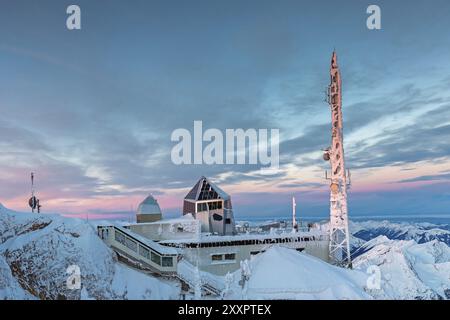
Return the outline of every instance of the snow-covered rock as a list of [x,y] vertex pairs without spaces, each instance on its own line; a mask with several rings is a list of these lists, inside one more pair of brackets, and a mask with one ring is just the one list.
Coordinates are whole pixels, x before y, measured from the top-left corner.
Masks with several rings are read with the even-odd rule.
[[[58,215],[50,215],[15,212],[0,206],[0,297],[8,299],[20,299],[30,297],[35,297],[41,299],[78,299],[82,298],[103,299],[173,299],[178,297],[179,288],[174,283],[168,284],[158,279],[120,266],[112,250],[106,246],[96,234],[94,227],[84,220],[63,217]],[[79,286],[67,286],[68,277],[75,276],[79,269],[81,282]]]
[[0,256],[0,300],[9,299],[13,298],[16,299],[26,300],[37,299],[22,288],[18,282],[13,276],[11,272],[10,268],[2,256]]
[[418,245],[414,240],[391,240],[384,236],[380,236],[364,244],[362,248],[365,252],[358,256],[353,262],[355,270],[366,270],[373,265],[380,269],[380,289],[371,290],[370,294],[376,298],[381,299],[450,299],[450,248],[444,243],[436,240]]
[[350,237],[350,250],[353,258],[355,251],[356,251],[363,246],[366,242],[366,240],[364,240],[354,236],[355,235],[350,234],[349,239]]

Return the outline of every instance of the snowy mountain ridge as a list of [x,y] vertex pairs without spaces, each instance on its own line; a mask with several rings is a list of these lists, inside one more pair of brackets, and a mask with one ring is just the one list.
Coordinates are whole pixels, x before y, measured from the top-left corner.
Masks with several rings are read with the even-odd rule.
[[[14,212],[0,205],[0,299],[85,299],[89,298],[100,299],[177,299],[179,291],[175,285],[146,275],[126,267],[118,262],[113,251],[102,242],[91,225],[83,220],[63,217],[58,215],[48,215]],[[70,289],[67,285],[67,280],[71,274],[67,271],[69,266],[76,266],[80,269],[81,285],[80,289]]]
[[366,270],[373,265],[379,270],[381,290],[371,290],[370,293],[374,298],[389,299],[450,299],[450,249],[445,243],[435,240],[425,243],[419,244],[413,240],[391,240],[384,236],[380,236],[365,243],[361,249],[365,251],[353,261],[353,265],[356,270]]
[[[217,298],[234,299],[450,299],[450,250],[447,244],[436,239],[418,244],[416,240],[394,240],[382,235],[366,241],[352,236],[357,252],[353,270],[339,268],[309,255],[285,248],[275,246],[247,261],[248,278],[241,287],[242,274],[240,269],[224,277],[210,275],[214,280],[222,283],[223,293]],[[98,237],[94,226],[83,220],[50,215],[14,212],[0,205],[0,299],[180,299],[179,282],[152,277],[128,267],[118,262],[113,251]],[[436,226],[414,226],[405,228],[406,232],[401,233],[397,224],[392,225],[384,224],[384,231],[397,230],[388,234],[403,237],[417,235],[424,241],[430,238],[421,231],[431,230],[431,235],[445,235],[445,229],[436,230]],[[68,289],[68,266],[79,266],[81,273],[81,286],[77,289]],[[371,222],[359,223],[351,226],[360,236],[362,232],[373,235],[380,229],[380,224]],[[377,269],[379,287],[374,288],[371,284],[374,274],[367,272],[372,268]]]
[[369,221],[350,221],[349,226],[351,234],[355,237],[364,241],[368,241],[382,235],[392,240],[414,240],[418,243],[423,243],[435,240],[441,241],[450,246],[450,224],[446,224],[440,225],[423,222],[418,223],[402,222],[393,222],[385,220],[381,221],[367,220]]

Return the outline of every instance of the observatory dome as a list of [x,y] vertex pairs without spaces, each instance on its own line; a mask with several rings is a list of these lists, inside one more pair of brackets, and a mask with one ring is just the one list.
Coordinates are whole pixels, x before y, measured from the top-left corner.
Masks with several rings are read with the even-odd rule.
[[158,203],[156,199],[151,195],[149,195],[139,204],[137,212],[137,222],[139,223],[148,222],[152,222],[157,221],[162,219],[162,213]]

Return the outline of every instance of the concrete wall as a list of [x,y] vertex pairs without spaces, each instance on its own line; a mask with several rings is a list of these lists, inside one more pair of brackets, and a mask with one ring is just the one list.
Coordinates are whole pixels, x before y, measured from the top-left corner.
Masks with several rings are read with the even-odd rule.
[[142,223],[153,222],[158,221],[162,219],[162,215],[160,214],[136,214],[136,217],[137,223]]
[[[264,251],[274,245],[279,245],[285,247],[296,249],[304,249],[304,252],[328,262],[328,251],[329,241],[327,240],[318,241],[297,242],[274,244],[259,244],[235,246],[214,247],[198,248],[183,248],[183,257],[191,263],[191,264],[196,265],[198,259],[199,267],[202,271],[205,271],[219,275],[224,275],[228,272],[234,272],[240,268],[240,261],[251,258],[251,252]],[[231,261],[227,260],[213,262],[211,258],[212,254],[234,254],[236,255],[236,259]]]

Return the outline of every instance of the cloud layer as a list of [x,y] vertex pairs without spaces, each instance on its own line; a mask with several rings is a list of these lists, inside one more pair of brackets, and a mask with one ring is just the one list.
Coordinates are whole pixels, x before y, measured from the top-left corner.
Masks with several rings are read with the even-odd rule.
[[[29,191],[29,173],[35,170],[38,191],[46,210],[67,213],[121,213],[132,211],[149,192],[156,194],[165,211],[175,214],[179,211],[183,196],[201,175],[210,176],[234,197],[236,214],[245,215],[283,215],[289,212],[289,198],[295,193],[300,207],[309,214],[326,215],[328,209],[326,181],[322,178],[328,165],[321,158],[321,152],[330,142],[330,109],[322,99],[329,80],[329,61],[332,49],[337,48],[343,79],[346,164],[352,170],[353,184],[350,205],[353,214],[414,213],[441,213],[447,209],[450,159],[450,102],[448,88],[450,84],[448,54],[450,47],[449,1],[406,3],[382,2],[383,31],[368,31],[365,26],[365,5],[343,0],[339,5],[326,1],[308,4],[297,1],[240,1],[214,2],[197,0],[193,2],[134,1],[133,6],[111,0],[107,5],[91,1],[81,1],[83,28],[78,32],[65,30],[65,6],[59,2],[41,0],[38,4],[16,1],[0,12],[0,149],[0,202],[25,211]],[[193,120],[202,120],[205,128],[257,128],[280,128],[280,170],[272,175],[261,174],[258,165],[203,165],[175,166],[170,159],[172,131],[178,128],[193,129]],[[398,16],[406,4],[409,8],[409,15]]]

